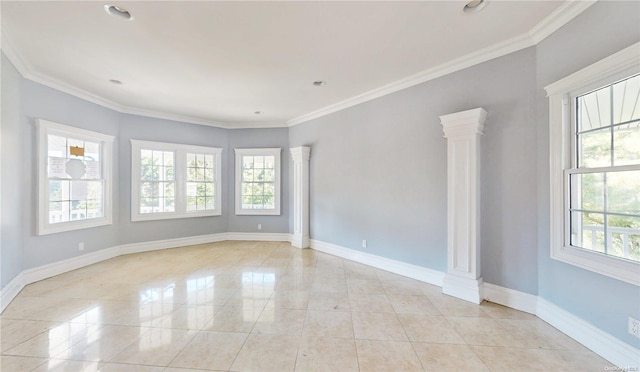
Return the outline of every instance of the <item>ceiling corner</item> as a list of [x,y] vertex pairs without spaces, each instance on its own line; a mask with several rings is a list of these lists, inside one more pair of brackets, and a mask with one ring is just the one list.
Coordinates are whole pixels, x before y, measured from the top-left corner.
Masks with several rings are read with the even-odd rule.
[[529,31],[529,34],[532,38],[535,44],[537,44],[552,34],[577,16],[596,3],[599,0],[571,0],[564,3],[535,26]]

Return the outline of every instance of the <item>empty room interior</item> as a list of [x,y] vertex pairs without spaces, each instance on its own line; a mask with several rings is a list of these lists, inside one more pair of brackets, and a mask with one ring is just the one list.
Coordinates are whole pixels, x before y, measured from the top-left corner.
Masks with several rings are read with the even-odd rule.
[[1,1],[0,282],[0,371],[421,371],[638,370],[640,366],[640,1],[633,1],[462,1],[54,1]]

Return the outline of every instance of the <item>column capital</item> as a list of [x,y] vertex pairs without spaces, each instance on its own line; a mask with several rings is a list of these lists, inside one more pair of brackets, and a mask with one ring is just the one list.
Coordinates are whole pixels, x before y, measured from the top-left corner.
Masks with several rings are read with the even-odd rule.
[[308,161],[310,156],[310,147],[303,146],[299,146],[299,147],[290,148],[290,152],[294,161],[296,162],[301,161]]
[[440,120],[443,127],[444,135],[445,138],[449,138],[453,136],[466,136],[470,135],[483,134],[484,125],[487,115],[487,111],[482,108],[473,109],[440,116]]

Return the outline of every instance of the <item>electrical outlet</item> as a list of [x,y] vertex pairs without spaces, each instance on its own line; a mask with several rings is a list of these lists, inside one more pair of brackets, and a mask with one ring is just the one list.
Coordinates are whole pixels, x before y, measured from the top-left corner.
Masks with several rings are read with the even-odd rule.
[[260,224],[258,224],[258,230],[262,230],[262,225]]
[[80,242],[78,247],[79,251],[83,251],[84,249],[84,243],[82,242]]
[[633,335],[639,338],[640,338],[640,320],[634,318],[630,316],[628,322],[628,332]]
[[362,248],[367,248],[367,240],[362,240]]

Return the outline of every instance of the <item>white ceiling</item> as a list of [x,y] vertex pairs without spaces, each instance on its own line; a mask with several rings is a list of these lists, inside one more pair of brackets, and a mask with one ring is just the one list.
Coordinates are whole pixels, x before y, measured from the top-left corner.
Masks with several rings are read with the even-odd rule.
[[[231,128],[287,126],[400,89],[463,67],[532,45],[587,7],[561,1],[492,1],[480,12],[468,14],[462,11],[465,2],[456,1],[372,2],[276,2],[96,1],[43,2],[1,1],[3,49],[25,77],[121,111]],[[134,21],[124,21],[108,15],[103,8],[105,3],[121,6],[134,14]],[[313,87],[312,81],[327,81],[324,87]],[[121,80],[123,85],[111,84],[110,79]]]

